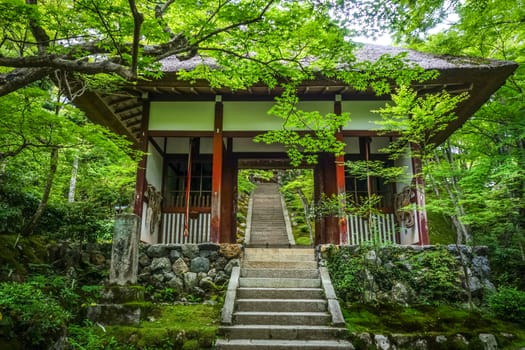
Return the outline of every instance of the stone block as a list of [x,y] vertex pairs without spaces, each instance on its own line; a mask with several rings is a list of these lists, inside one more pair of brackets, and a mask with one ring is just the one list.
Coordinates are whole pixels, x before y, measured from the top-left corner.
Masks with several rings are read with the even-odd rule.
[[207,258],[201,257],[200,256],[191,260],[190,270],[193,272],[208,272],[210,264],[209,260]]

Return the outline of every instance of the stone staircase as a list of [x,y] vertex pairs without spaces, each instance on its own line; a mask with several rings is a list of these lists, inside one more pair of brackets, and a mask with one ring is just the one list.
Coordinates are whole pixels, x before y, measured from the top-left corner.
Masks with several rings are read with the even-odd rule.
[[285,211],[279,190],[279,185],[276,183],[262,183],[258,184],[252,195],[252,202],[249,246],[286,246],[293,243],[288,235],[286,223],[287,215]]
[[223,338],[216,341],[216,349],[224,350],[245,349],[353,349],[352,344],[342,339],[347,331],[326,269],[317,267],[314,249],[258,248],[246,248],[242,265],[233,269],[222,314],[222,324],[221,331]]

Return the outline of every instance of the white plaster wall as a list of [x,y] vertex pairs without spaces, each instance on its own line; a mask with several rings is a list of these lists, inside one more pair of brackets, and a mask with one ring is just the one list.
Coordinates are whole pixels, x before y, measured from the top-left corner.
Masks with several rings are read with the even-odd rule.
[[[244,130],[257,131],[278,130],[282,128],[283,119],[267,113],[275,103],[271,101],[226,101],[224,105],[223,131],[242,131]],[[302,101],[298,103],[298,109],[308,112],[317,111],[323,115],[334,112],[334,101]]]
[[376,124],[375,121],[381,120],[380,115],[371,111],[385,106],[386,101],[342,101],[342,112],[346,112],[350,113],[350,122],[342,129],[347,130],[378,130],[382,128],[381,126]]
[[[157,191],[162,191],[162,180],[163,160],[162,156],[150,142],[148,145],[148,155],[146,167],[146,180],[149,185],[153,185]],[[147,204],[143,202],[143,208],[141,224],[141,229],[140,240],[152,244],[158,243],[158,235],[151,235],[149,232],[145,222],[146,220],[146,215],[148,208]]]
[[[406,186],[411,186],[413,173],[411,154],[410,150],[407,148],[405,154],[400,158],[395,161],[395,166],[399,166],[405,168],[405,172],[406,176],[400,177],[396,183],[396,193],[400,193]],[[419,233],[418,222],[415,218],[416,218],[416,210],[414,209],[412,213],[414,217],[415,225],[413,227],[409,228],[401,226],[400,229],[400,243],[404,245],[416,244],[419,240]]]
[[163,160],[162,156],[150,142],[148,145],[148,153],[146,169],[146,180],[148,184],[153,185],[159,192],[162,188],[162,180]]
[[150,103],[149,130],[170,130],[193,131],[213,131],[215,111],[215,102],[207,101],[156,101]]

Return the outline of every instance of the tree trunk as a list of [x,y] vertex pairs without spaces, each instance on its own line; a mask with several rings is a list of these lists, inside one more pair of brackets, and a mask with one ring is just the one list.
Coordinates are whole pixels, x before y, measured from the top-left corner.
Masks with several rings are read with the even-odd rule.
[[314,244],[313,229],[310,220],[309,216],[310,206],[306,197],[303,192],[300,188],[297,188],[296,190],[298,194],[304,209],[305,221],[307,225],[309,233],[311,244]]
[[59,155],[59,151],[58,147],[52,147],[50,154],[50,166],[49,171],[41,201],[36,211],[28,224],[23,231],[23,235],[28,236],[32,234],[47,205],[49,198],[54,178],[57,170]]
[[70,181],[68,196],[68,202],[72,204],[75,200],[75,194],[77,179],[79,161],[78,156],[75,156],[73,162],[72,167],[72,171]]

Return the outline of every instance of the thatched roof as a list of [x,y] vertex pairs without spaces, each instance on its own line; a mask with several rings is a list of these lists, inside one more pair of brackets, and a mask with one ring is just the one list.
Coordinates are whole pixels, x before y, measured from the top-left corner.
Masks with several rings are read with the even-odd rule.
[[[211,88],[206,81],[191,82],[178,80],[176,72],[182,69],[191,71],[199,64],[205,64],[212,67],[216,67],[215,61],[197,56],[183,62],[173,56],[161,61],[164,77],[158,80],[139,83],[125,87],[118,93],[87,92],[75,100],[76,104],[87,113],[88,117],[95,122],[105,125],[117,133],[125,135],[135,143],[139,143],[143,112],[143,98],[168,100],[173,99],[189,99],[212,100],[218,93],[225,99],[235,99],[272,98],[281,93],[279,88],[271,89],[261,84],[242,91],[233,91],[228,88]],[[505,81],[517,67],[516,63],[507,61],[483,59],[472,57],[459,57],[429,54],[407,49],[392,47],[366,44],[356,51],[355,56],[358,61],[374,61],[385,55],[395,56],[401,53],[405,54],[405,60],[410,64],[418,65],[429,70],[437,70],[441,73],[437,79],[413,86],[422,94],[445,89],[452,93],[468,92],[470,97],[458,107],[456,112],[459,118],[435,139],[436,142],[441,142],[466,121]],[[298,94],[303,97],[313,99],[333,99],[336,94],[341,94],[344,99],[378,99],[372,91],[358,92],[341,82],[320,77],[312,81],[306,81],[298,89]]]
[[[443,70],[459,68],[492,68],[506,66],[514,63],[506,61],[487,59],[476,57],[441,55],[436,55],[398,47],[369,44],[361,44],[354,54],[357,62],[363,62],[367,61],[374,62],[380,59],[381,56],[388,55],[394,57],[400,55],[404,55],[404,60],[407,64],[421,67],[428,70]],[[186,70],[190,71],[194,69],[199,65],[203,64],[213,68],[219,68],[213,59],[199,56],[195,56],[189,59],[182,61],[173,56],[161,60],[162,71],[166,73],[172,73],[181,70]]]

